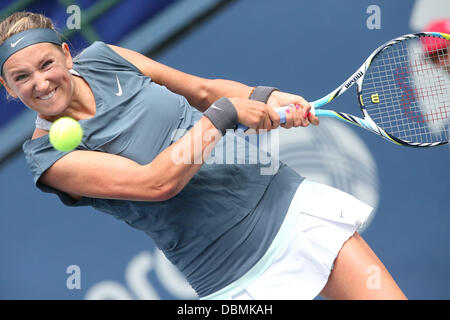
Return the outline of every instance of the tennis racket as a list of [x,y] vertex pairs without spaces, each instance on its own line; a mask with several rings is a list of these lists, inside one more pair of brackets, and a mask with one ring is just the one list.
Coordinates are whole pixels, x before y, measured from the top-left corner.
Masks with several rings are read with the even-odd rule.
[[[322,98],[311,102],[311,112],[320,117],[329,117],[353,124],[373,132],[393,143],[404,146],[423,147],[431,147],[445,144],[449,142],[450,94],[450,35],[436,32],[422,32],[398,37],[382,45],[371,54],[359,69],[355,72],[340,86]],[[334,100],[356,83],[357,95],[363,118],[341,112],[318,109]],[[286,123],[286,110],[290,106],[286,106],[275,109],[280,116],[280,123]],[[246,130],[247,126],[239,125],[238,129]]]

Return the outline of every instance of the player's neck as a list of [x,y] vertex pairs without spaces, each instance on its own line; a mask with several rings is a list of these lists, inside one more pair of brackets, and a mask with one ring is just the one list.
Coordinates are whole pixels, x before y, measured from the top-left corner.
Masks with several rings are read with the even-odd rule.
[[88,83],[82,78],[77,76],[73,76],[74,86],[74,90],[71,103],[67,109],[68,115],[78,120],[90,118],[96,115],[96,104],[94,95]]

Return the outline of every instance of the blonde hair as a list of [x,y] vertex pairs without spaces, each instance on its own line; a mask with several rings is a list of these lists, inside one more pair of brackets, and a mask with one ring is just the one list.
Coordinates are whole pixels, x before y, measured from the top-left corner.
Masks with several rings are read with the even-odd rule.
[[23,11],[14,13],[9,16],[0,23],[0,45],[7,39],[12,36],[16,34],[30,29],[41,28],[47,28],[56,31],[56,29],[52,21],[52,20],[41,14]]

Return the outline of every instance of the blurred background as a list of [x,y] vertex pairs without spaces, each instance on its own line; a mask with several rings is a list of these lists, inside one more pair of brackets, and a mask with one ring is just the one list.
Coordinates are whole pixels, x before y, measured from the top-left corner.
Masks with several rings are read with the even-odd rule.
[[[378,46],[396,36],[423,30],[435,19],[450,18],[450,1],[441,0],[407,0],[389,1],[347,0],[343,1],[253,0],[58,0],[40,1],[26,0],[10,1],[0,0],[0,20],[16,11],[27,10],[42,13],[53,19],[60,32],[67,38],[74,54],[97,40],[138,51],[158,61],[183,71],[203,77],[231,79],[250,85],[268,85],[301,95],[310,100],[319,98],[342,83],[366,58]],[[5,90],[0,88],[0,225],[0,299],[196,299],[195,294],[180,274],[155,247],[150,238],[108,215],[86,208],[65,208],[55,196],[42,193],[35,188],[21,149],[22,143],[32,135],[36,114],[16,101],[7,101]],[[395,146],[366,131],[323,118],[320,127],[290,130],[279,129],[280,158],[306,177],[338,187],[371,204],[376,209],[362,234],[410,299],[449,299],[450,274],[450,178],[448,146],[425,150]],[[356,97],[351,92],[336,100],[333,109],[358,115]]]

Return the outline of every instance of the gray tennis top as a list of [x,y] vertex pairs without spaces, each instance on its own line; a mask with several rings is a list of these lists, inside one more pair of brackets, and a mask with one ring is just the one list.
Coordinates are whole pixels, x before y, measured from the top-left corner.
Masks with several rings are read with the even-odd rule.
[[[132,227],[143,231],[153,239],[156,245],[183,274],[200,297],[208,295],[235,281],[244,274],[263,256],[280,228],[292,198],[303,178],[294,171],[274,158],[270,159],[280,168],[271,175],[261,174],[268,164],[259,160],[268,156],[261,151],[252,152],[247,138],[228,133],[211,153],[210,161],[204,165],[178,195],[166,201],[152,202],[91,198],[85,197],[76,202],[65,193],[42,184],[39,179],[44,172],[66,153],[55,150],[51,145],[47,135],[24,142],[23,149],[36,186],[42,191],[56,194],[66,206],[90,206],[123,221]],[[79,121],[84,130],[84,137],[77,150],[90,150],[118,155],[131,159],[142,165],[150,163],[156,156],[178,139],[202,117],[202,113],[189,105],[186,99],[155,83],[102,42],[96,42],[87,48],[75,59],[74,72],[85,79],[90,86],[95,97],[97,111],[95,117]],[[230,160],[229,147],[234,151]]]

